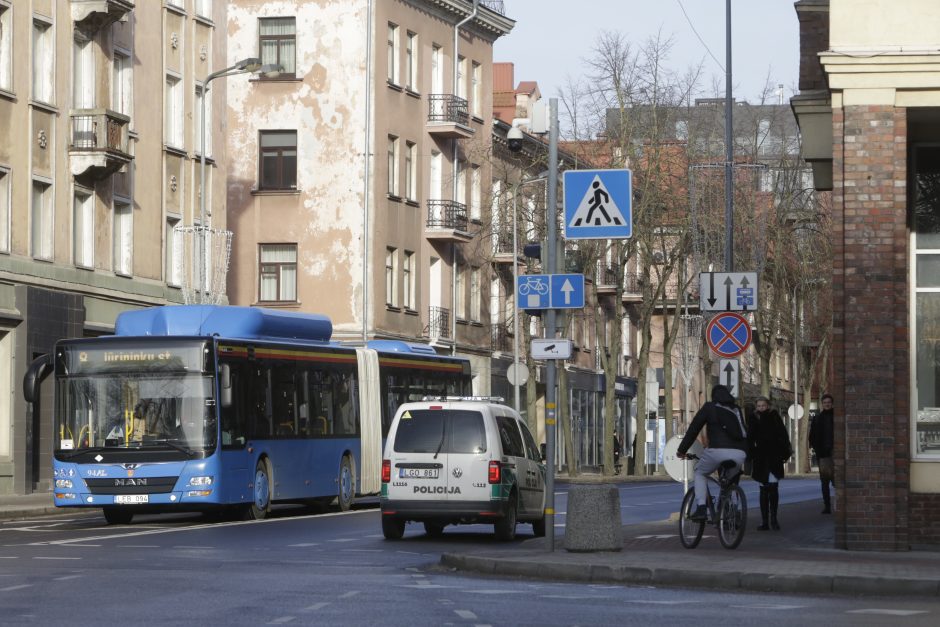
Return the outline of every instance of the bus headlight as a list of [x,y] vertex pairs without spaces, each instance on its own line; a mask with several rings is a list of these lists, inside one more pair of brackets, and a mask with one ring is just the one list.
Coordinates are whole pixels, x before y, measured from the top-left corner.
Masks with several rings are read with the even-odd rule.
[[55,484],[55,488],[60,488],[71,489],[73,486],[73,482],[69,479],[56,479]]
[[211,486],[213,483],[213,476],[198,476],[192,477],[189,481],[189,486]]
[[192,491],[188,491],[186,494],[187,497],[206,497],[210,496],[212,491],[211,490]]

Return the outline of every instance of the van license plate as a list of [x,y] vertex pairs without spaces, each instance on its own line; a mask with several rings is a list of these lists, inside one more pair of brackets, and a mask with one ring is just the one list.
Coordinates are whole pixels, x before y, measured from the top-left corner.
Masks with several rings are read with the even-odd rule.
[[400,478],[418,478],[437,479],[439,476],[439,469],[435,468],[399,468],[399,474]]
[[145,494],[141,495],[116,495],[113,501],[117,504],[145,504],[149,502],[149,496]]

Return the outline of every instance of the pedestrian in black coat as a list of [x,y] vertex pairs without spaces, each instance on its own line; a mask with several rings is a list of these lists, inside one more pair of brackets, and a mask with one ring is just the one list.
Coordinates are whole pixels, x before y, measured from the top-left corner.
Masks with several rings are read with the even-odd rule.
[[809,434],[809,443],[816,454],[819,471],[824,508],[821,514],[831,514],[830,486],[833,482],[834,469],[833,456],[834,432],[834,414],[833,407],[834,403],[832,395],[824,394],[821,399],[822,410],[815,418],[812,423]]
[[784,478],[784,464],[792,454],[788,433],[781,417],[777,411],[771,408],[768,398],[760,397],[755,402],[755,410],[748,420],[748,435],[752,465],[751,477],[760,484],[760,506],[762,523],[757,530],[780,529],[778,518],[779,492],[779,481]]

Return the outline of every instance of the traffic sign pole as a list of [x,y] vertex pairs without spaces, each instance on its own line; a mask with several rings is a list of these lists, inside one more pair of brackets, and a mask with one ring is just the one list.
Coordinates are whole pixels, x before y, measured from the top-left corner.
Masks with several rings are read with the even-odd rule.
[[[549,553],[554,551],[554,489],[556,432],[555,427],[556,418],[555,405],[556,396],[555,383],[556,373],[555,360],[548,360],[546,368],[546,402],[545,419],[546,441],[546,502],[544,515]],[[547,237],[547,262],[549,266],[549,272],[554,272],[556,267],[558,161],[557,145],[559,132],[557,111],[558,107],[558,98],[549,98],[550,123],[549,128],[548,180],[546,211]],[[556,313],[554,309],[548,309],[545,333],[547,338],[556,338]]]

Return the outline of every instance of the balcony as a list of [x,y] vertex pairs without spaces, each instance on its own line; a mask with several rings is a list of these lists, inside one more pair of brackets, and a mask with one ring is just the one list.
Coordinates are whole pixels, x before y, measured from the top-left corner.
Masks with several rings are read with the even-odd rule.
[[514,335],[513,330],[513,325],[510,321],[506,323],[500,323],[492,325],[491,330],[491,347],[493,352],[513,353],[514,349],[514,344],[513,339]]
[[450,314],[449,309],[437,306],[429,306],[428,324],[425,328],[424,336],[432,341],[440,339],[450,339]]
[[427,200],[428,213],[425,236],[430,240],[458,242],[466,242],[471,240],[472,236],[468,230],[468,220],[466,206],[461,203],[450,200]]
[[518,259],[518,255],[513,255],[513,242],[512,233],[502,232],[493,235],[493,262],[500,264],[512,264],[514,257]]
[[[596,287],[598,295],[612,295],[616,294],[616,289],[617,277],[619,268],[615,265],[600,263],[597,268],[596,281]],[[642,290],[636,273],[630,273],[624,272],[623,277],[622,302],[627,303],[638,303],[642,301]]]
[[429,112],[427,124],[427,131],[436,137],[447,138],[471,138],[474,134],[474,129],[469,126],[468,100],[449,94],[430,94],[428,98],[429,102]]
[[83,109],[71,111],[71,122],[69,151],[70,171],[73,176],[88,176],[98,179],[105,178],[129,164],[134,157],[129,153],[128,136],[129,117],[111,110],[99,109]]
[[118,21],[126,21],[130,12],[135,8],[135,0],[71,0],[70,4],[72,20],[78,28],[88,33],[95,33]]

